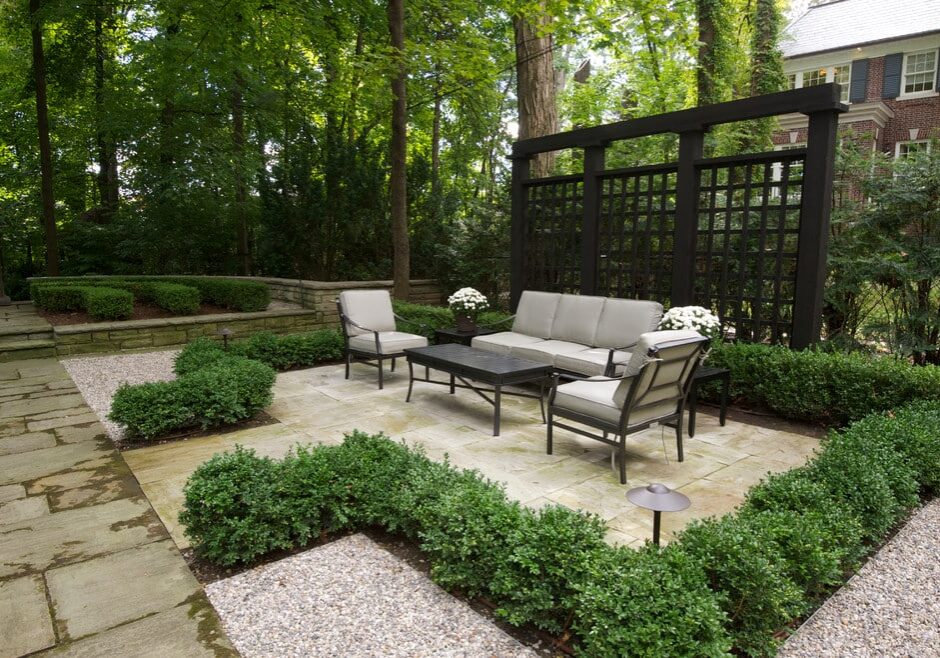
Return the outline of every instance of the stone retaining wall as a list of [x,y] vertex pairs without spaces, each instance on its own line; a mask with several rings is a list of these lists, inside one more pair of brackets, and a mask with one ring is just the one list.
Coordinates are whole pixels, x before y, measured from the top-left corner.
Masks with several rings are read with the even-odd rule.
[[318,321],[318,311],[301,309],[290,309],[243,313],[237,313],[72,325],[65,325],[53,328],[57,354],[63,356],[137,349],[150,349],[169,346],[183,345],[200,336],[219,337],[219,330],[224,327],[231,329],[234,337],[244,337],[260,331],[267,331],[278,334],[298,333],[331,326]]

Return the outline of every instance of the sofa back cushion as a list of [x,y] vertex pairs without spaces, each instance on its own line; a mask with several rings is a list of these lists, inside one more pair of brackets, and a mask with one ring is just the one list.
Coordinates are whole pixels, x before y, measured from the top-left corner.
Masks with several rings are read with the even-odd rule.
[[552,293],[526,290],[522,294],[517,309],[512,331],[530,336],[548,339],[551,335],[551,331],[559,302],[562,296],[560,293]]
[[[393,309],[389,292],[385,290],[351,290],[341,292],[339,299],[344,314],[352,321],[363,327],[373,331],[395,331],[396,327]],[[349,336],[359,335],[366,332],[347,323],[346,328]]]
[[603,309],[605,299],[601,297],[564,294],[560,299],[551,330],[551,339],[582,344],[586,346],[593,346],[598,323]]
[[663,308],[660,303],[653,301],[612,298],[606,298],[600,317],[593,345],[608,348],[631,348],[643,333],[655,331],[663,315]]

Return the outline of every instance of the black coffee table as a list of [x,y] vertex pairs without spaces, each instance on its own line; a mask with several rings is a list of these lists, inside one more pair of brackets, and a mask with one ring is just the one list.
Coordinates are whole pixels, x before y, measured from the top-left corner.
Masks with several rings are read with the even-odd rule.
[[[449,373],[449,381],[432,380],[426,370],[425,378],[418,381],[448,386],[452,395],[457,387],[471,389],[494,406],[494,436],[499,436],[501,398],[502,394],[539,399],[543,422],[545,418],[543,399],[545,382],[550,378],[553,368],[549,365],[499,354],[455,343],[450,343],[404,350],[409,368],[409,386],[406,402],[410,402],[414,380],[414,364]],[[524,383],[537,383],[540,388],[538,395],[522,392],[501,390],[506,386]],[[473,384],[470,380],[490,386],[493,389],[484,389]],[[461,384],[455,382],[459,379]]]

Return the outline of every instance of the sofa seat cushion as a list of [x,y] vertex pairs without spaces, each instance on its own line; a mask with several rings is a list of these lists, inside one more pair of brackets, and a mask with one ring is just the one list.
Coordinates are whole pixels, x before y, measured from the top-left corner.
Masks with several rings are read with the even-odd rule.
[[[621,409],[613,399],[618,387],[625,380],[598,381],[592,378],[584,381],[577,381],[558,386],[554,402],[554,407],[575,412],[594,418],[598,418],[614,424],[620,424]],[[674,413],[677,409],[677,402],[666,402],[651,405],[634,411],[627,419],[627,427],[634,427]],[[624,382],[629,386],[629,381]]]
[[553,340],[547,340],[528,345],[513,347],[510,353],[513,357],[535,361],[541,363],[545,363],[554,365],[555,359],[558,355],[582,351],[585,345],[563,341]]
[[[607,364],[610,350],[603,348],[592,348],[572,353],[560,354],[555,357],[554,366],[559,369],[587,375],[604,375]],[[619,374],[623,367],[630,359],[631,353],[627,351],[615,350],[613,358],[613,362],[615,366],[615,374]]]
[[515,347],[535,344],[543,341],[544,339],[510,331],[482,336],[474,337],[471,342],[471,346],[477,348],[506,355],[510,355],[512,349]]
[[[423,336],[395,331],[379,332],[380,354],[393,354],[400,353],[405,349],[423,347],[428,346],[428,340]],[[376,353],[375,334],[361,334],[349,338],[349,347],[355,350],[372,353]]]

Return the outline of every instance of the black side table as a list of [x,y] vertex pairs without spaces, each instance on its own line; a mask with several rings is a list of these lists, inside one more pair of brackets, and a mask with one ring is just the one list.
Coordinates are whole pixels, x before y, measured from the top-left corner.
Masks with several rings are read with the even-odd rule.
[[436,344],[457,343],[470,346],[471,342],[474,337],[492,334],[501,332],[499,330],[481,327],[469,332],[460,331],[455,326],[435,330]]
[[722,380],[722,386],[720,400],[720,413],[719,418],[721,427],[725,425],[730,383],[730,371],[724,368],[708,367],[699,367],[694,374],[688,400],[689,417],[688,432],[690,437],[694,437],[698,396],[698,387],[705,383],[716,380]]

